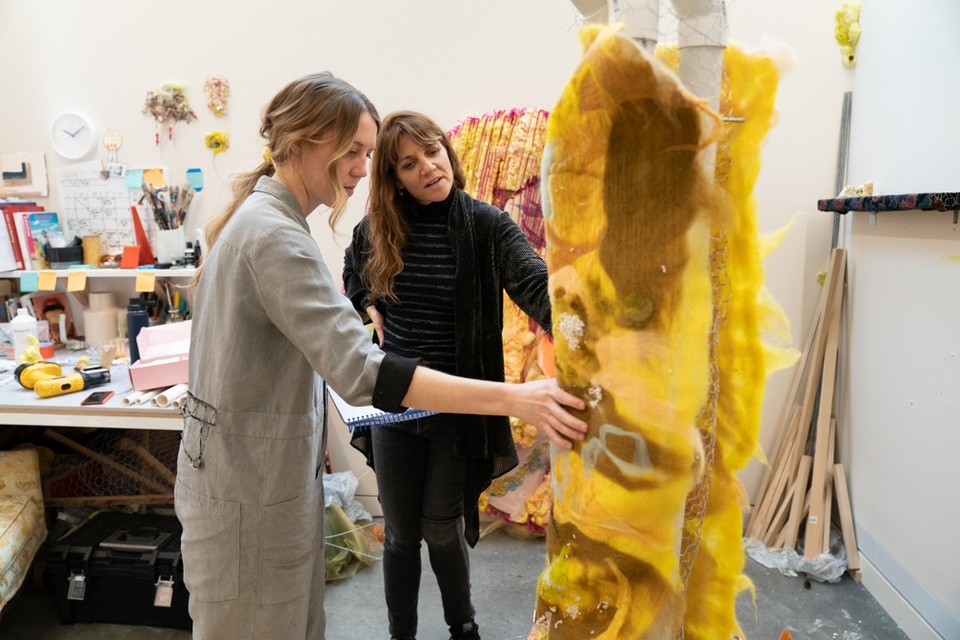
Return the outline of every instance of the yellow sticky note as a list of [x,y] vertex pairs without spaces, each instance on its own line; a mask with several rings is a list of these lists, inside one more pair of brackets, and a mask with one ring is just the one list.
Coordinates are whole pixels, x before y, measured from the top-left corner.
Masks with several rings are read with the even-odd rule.
[[155,286],[156,274],[149,270],[144,270],[139,272],[136,278],[135,289],[136,292],[154,292]]
[[162,169],[157,168],[143,170],[143,181],[149,185],[156,187],[163,186],[165,182]]
[[53,291],[56,287],[57,275],[55,271],[47,270],[39,271],[38,278],[38,291]]
[[69,292],[85,290],[87,275],[85,270],[72,270],[68,273],[67,280],[67,291]]

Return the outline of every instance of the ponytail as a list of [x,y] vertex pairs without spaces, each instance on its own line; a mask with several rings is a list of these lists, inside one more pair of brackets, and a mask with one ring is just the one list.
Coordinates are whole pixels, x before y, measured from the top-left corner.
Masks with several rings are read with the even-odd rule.
[[[205,237],[208,254],[224,228],[239,207],[252,192],[260,178],[264,176],[272,176],[275,172],[275,168],[271,160],[267,157],[257,168],[251,171],[236,174],[232,180],[233,199],[229,202],[227,206],[208,223],[205,229]],[[203,257],[189,285],[190,290],[195,289],[202,274],[203,268]]]

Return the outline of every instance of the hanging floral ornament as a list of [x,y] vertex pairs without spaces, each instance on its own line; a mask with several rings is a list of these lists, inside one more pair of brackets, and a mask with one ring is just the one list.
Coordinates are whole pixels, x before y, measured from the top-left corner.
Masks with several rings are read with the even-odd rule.
[[217,74],[206,77],[203,87],[205,93],[208,99],[207,106],[215,116],[220,117],[224,116],[227,111],[227,101],[230,92],[229,87],[229,82],[222,76]]
[[205,147],[213,152],[215,156],[225,151],[229,148],[229,134],[225,131],[214,131],[205,135]]
[[197,120],[197,116],[188,103],[183,85],[172,83],[165,83],[156,91],[148,91],[145,100],[142,113],[150,116],[154,119],[157,130],[155,140],[158,147],[160,143],[160,128],[166,125],[170,141],[173,137],[173,128],[179,122],[191,122]]

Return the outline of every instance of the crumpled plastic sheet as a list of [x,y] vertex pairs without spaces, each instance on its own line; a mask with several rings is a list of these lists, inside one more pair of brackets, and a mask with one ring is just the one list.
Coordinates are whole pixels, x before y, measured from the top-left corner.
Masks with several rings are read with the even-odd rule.
[[785,575],[794,576],[802,574],[811,579],[821,582],[838,583],[847,569],[847,557],[839,532],[833,530],[831,534],[829,550],[809,560],[802,554],[802,539],[798,550],[784,548],[774,549],[766,546],[759,540],[752,538],[744,538],[744,551],[753,559],[766,567],[776,569]]
[[325,508],[335,504],[340,507],[351,521],[356,522],[362,520],[368,521],[373,519],[371,514],[365,510],[362,504],[355,500],[355,495],[359,482],[357,476],[351,471],[345,471],[323,475],[323,485],[325,501]]

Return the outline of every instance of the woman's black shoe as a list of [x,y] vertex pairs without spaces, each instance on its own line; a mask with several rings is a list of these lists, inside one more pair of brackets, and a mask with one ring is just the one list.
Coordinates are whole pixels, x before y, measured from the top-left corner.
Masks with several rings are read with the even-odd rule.
[[450,640],[481,640],[477,623],[471,622],[464,626],[462,630],[458,632],[451,630],[452,634]]

